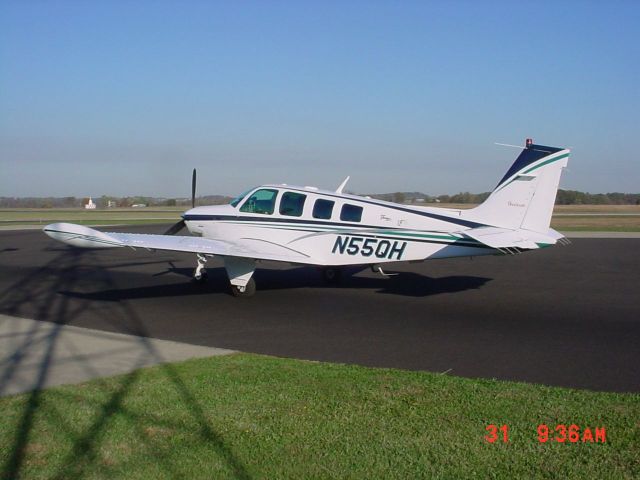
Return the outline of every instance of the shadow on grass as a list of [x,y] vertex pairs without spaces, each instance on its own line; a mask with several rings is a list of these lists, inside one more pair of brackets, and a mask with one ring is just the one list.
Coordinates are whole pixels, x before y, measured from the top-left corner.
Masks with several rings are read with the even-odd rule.
[[[36,427],[36,419],[65,434],[71,443],[70,449],[64,452],[56,452],[55,458],[61,459],[52,477],[63,479],[84,477],[88,470],[98,468],[104,473],[119,465],[110,466],[99,463],[102,443],[112,420],[121,416],[127,418],[159,466],[172,478],[180,475],[170,463],[163,458],[161,446],[148,439],[138,424],[139,415],[127,408],[126,401],[139,379],[137,371],[123,376],[116,388],[110,388],[106,401],[91,406],[97,413],[87,427],[78,432],[76,426],[62,416],[52,404],[43,400],[42,390],[51,371],[54,352],[57,348],[70,348],[59,344],[59,338],[64,325],[71,323],[86,310],[92,308],[91,297],[74,301],[67,295],[59,295],[60,290],[72,291],[78,288],[83,279],[84,265],[95,265],[100,273],[91,277],[92,284],[107,291],[114,290],[115,284],[110,269],[103,268],[96,252],[89,250],[64,249],[30,276],[15,283],[0,294],[0,310],[10,315],[19,315],[26,304],[35,309],[35,318],[47,318],[56,324],[43,336],[42,323],[37,322],[29,331],[25,332],[12,348],[12,352],[3,360],[0,378],[0,396],[15,378],[21,365],[28,359],[33,362],[35,346],[40,353],[36,375],[21,412],[17,418],[14,438],[6,444],[1,458],[3,478],[18,478],[24,475],[27,466],[29,445],[38,439],[39,433]],[[160,364],[161,371],[180,399],[192,420],[197,425],[198,444],[207,446],[212,455],[217,456],[237,478],[249,478],[247,471],[209,421],[196,397],[175,369],[169,364]],[[140,352],[136,366],[143,366],[150,357],[162,363],[161,355],[145,335],[146,331],[140,317],[126,299],[121,299],[95,310],[107,322],[114,325],[127,324],[140,335],[136,351]],[[171,419],[156,419],[161,426]],[[87,370],[92,367],[85,361]]]

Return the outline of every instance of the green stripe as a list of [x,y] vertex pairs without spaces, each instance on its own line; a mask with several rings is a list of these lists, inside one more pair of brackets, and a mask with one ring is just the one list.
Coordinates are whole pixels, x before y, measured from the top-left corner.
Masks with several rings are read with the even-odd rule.
[[402,236],[424,238],[430,238],[452,240],[457,240],[461,238],[450,235],[439,235],[416,233],[407,233],[403,232],[382,230],[382,231],[374,233],[390,234]]
[[[474,246],[472,247],[485,246],[482,243],[472,238],[458,237],[451,235],[440,235],[416,233],[408,233],[389,230],[381,230],[372,232],[367,229],[355,230],[351,228],[346,228],[348,235],[355,236],[377,237],[411,241],[414,238],[419,238],[441,240],[445,240],[445,242],[431,242],[434,243],[455,243],[460,246]],[[223,223],[241,224],[261,228],[309,232],[343,234],[340,230],[333,229],[315,230],[308,228],[292,227],[270,223],[236,222],[228,221]],[[381,237],[384,235],[393,235],[393,237]]]
[[545,161],[523,172],[525,174],[530,173],[530,172],[539,168],[547,164],[549,164],[567,157],[570,155],[567,153],[551,159]]
[[547,160],[543,162],[532,167],[525,171],[516,173],[512,179],[495,190],[494,193],[501,190],[513,182],[517,180],[520,175],[527,174],[543,166],[568,157],[570,155],[567,153]]
[[344,230],[358,232],[358,230],[366,231],[374,235],[382,234],[391,235],[395,235],[401,237],[406,237],[429,238],[451,240],[458,240],[462,238],[444,234],[438,234],[410,233],[402,231],[386,230],[378,230],[369,232],[370,229],[361,228],[339,227],[335,228],[331,227],[308,226],[303,224],[285,224],[254,222],[239,222],[229,221],[223,223],[237,224],[262,227],[267,228],[286,229],[296,231],[315,231],[319,232],[344,231]]

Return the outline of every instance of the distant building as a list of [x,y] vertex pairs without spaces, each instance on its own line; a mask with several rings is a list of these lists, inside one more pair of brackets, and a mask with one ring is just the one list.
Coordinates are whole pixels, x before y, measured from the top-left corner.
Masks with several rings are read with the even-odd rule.
[[147,206],[146,204],[134,204],[133,203],[132,208],[143,208]]
[[84,205],[85,209],[96,209],[96,205],[93,201],[91,197],[89,197],[88,203]]
[[107,208],[112,208],[116,207],[116,202],[112,200],[108,200],[107,203]]

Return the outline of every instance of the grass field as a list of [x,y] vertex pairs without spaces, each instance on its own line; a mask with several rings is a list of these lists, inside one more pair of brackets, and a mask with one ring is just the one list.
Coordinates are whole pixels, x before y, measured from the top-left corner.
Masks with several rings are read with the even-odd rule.
[[640,232],[640,215],[636,216],[609,216],[605,215],[599,216],[589,216],[567,215],[565,216],[556,216],[552,218],[551,227],[562,232],[577,231],[606,231],[629,232]]
[[[177,221],[183,211],[182,207],[164,207],[160,208],[92,210],[74,209],[0,209],[0,226],[11,226],[44,225],[59,221],[78,223],[86,225],[122,225],[135,224],[172,223]],[[629,232],[640,231],[640,205],[572,205],[570,206],[556,206],[552,223],[552,227],[561,231],[620,231]],[[474,205],[468,205],[439,204],[438,207],[453,208],[469,208]]]
[[179,207],[171,208],[167,206],[160,209],[151,208],[137,209],[120,209],[98,210],[70,209],[0,209],[0,225],[41,225],[61,221],[90,225],[165,223],[170,223],[178,220],[183,209]]
[[[472,380],[436,374],[318,363],[245,354],[237,354],[142,369],[132,374],[0,399],[0,461],[6,478],[235,478],[637,478],[640,473],[640,395],[590,392],[489,380]],[[538,441],[537,425],[577,424],[582,428],[606,427],[606,443]],[[489,443],[484,439],[487,424],[508,425],[508,442]]]

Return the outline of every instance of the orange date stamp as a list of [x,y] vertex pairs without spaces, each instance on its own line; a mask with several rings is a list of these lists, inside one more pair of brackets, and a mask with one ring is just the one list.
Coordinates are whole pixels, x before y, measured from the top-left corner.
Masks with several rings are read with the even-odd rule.
[[[606,427],[602,426],[596,427],[582,427],[576,424],[558,424],[553,426],[549,426],[545,424],[539,424],[536,430],[537,435],[536,438],[539,443],[606,443]],[[501,425],[490,424],[485,427],[484,441],[491,444],[498,443],[509,443],[509,426],[505,424]]]

